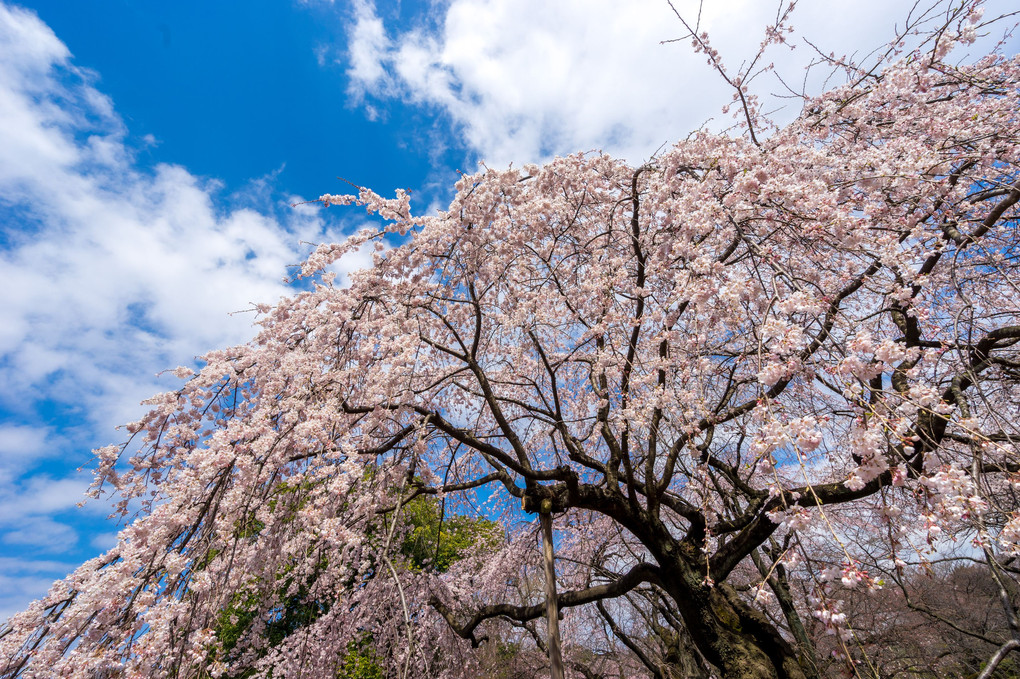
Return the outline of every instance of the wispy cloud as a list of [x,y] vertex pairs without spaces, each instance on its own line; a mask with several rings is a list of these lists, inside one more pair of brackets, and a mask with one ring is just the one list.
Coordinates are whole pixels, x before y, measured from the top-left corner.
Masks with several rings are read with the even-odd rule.
[[0,557],[0,621],[6,620],[9,616],[24,607],[26,600],[26,593],[44,593],[55,579],[62,577],[72,570],[77,564],[69,562],[53,560],[31,560],[6,557]]
[[[245,341],[253,334],[251,313],[234,313],[287,294],[288,265],[299,263],[311,242],[335,239],[318,209],[294,209],[267,201],[273,178],[257,179],[238,195],[225,195],[220,184],[173,165],[144,166],[137,161],[138,148],[154,146],[156,139],[144,138],[134,144],[112,101],[98,89],[96,76],[77,66],[67,48],[34,13],[0,3],[0,289],[0,499],[0,554],[57,554],[76,545],[92,554],[97,548],[89,536],[79,536],[80,519],[74,511],[89,478],[72,470],[89,460],[88,447],[116,440],[115,425],[137,418],[140,399],[177,385],[173,378],[157,379],[156,373],[191,361],[206,350]],[[0,615],[42,593],[55,569],[36,568],[27,557],[14,563],[0,560]],[[91,515],[106,513],[99,504]]]
[[45,427],[20,424],[0,424],[0,487],[11,482],[25,470],[34,466],[41,460],[56,453],[56,444],[49,429]]
[[[541,0],[453,0],[441,6],[441,18],[433,25],[386,27],[372,0],[356,0],[348,34],[349,94],[374,117],[377,103],[395,98],[445,113],[462,134],[465,144],[491,164],[520,163],[597,148],[636,163],[715,118],[709,125],[719,130],[733,123],[720,111],[733,94],[686,41],[662,43],[685,35],[685,29],[665,0],[568,0],[552,3]],[[804,38],[830,52],[862,56],[892,38],[895,23],[901,24],[914,5],[913,0],[860,0],[853,2],[802,3],[793,16],[796,49],[774,48],[767,57],[794,88],[803,85],[803,68],[817,55]],[[677,0],[672,4],[692,23],[697,19],[732,70],[755,55],[767,24],[775,20],[777,3],[739,0],[705,3],[700,11],[698,0]],[[778,118],[789,120],[799,111],[797,101],[772,98],[766,108],[788,105]],[[773,77],[761,79],[759,94],[782,93],[785,87]],[[815,79],[808,86],[821,89],[824,79]]]
[[[308,248],[302,241],[315,242],[339,236],[326,233],[317,209],[282,210],[256,195],[223,196],[219,184],[169,164],[140,170],[112,103],[95,87],[89,74],[75,67],[66,48],[33,13],[0,5],[0,208],[4,216],[3,240],[0,244],[0,283],[6,292],[0,299],[0,379],[5,387],[0,397],[3,407],[16,410],[43,398],[81,404],[94,422],[105,426],[124,420],[118,404],[146,397],[159,385],[154,374],[215,347],[243,341],[251,337],[253,316],[242,312],[257,302],[273,301],[290,291],[282,279]],[[268,194],[267,183],[255,180],[247,193]],[[224,204],[243,204],[226,210]]]

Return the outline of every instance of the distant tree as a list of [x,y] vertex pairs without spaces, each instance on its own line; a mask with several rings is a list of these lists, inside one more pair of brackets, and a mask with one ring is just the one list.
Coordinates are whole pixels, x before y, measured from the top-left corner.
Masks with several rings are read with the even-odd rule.
[[[842,589],[838,594],[842,608],[854,629],[853,640],[846,646],[850,654],[844,655],[836,637],[826,634],[824,626],[813,620],[806,621],[819,650],[819,660],[825,674],[836,676],[852,664],[859,676],[872,678],[903,677],[929,678],[978,676],[996,650],[1013,637],[999,597],[997,584],[984,566],[974,564],[954,567],[941,563],[885,579],[881,591]],[[1018,676],[1016,659],[1008,656],[990,676],[1002,679]],[[1016,605],[1015,592],[1012,605]]]
[[[741,137],[698,132],[637,169],[598,153],[462,177],[450,208],[434,216],[412,217],[407,195],[322,196],[324,205],[361,204],[388,224],[316,250],[302,268],[315,287],[262,312],[262,330],[250,344],[207,354],[205,367],[179,390],[151,398],[149,414],[129,426],[132,443],[98,450],[97,490],[108,485],[144,508],[108,554],[85,564],[11,621],[0,637],[0,676],[229,676],[336,677],[367,631],[386,676],[478,676],[486,647],[519,632],[520,649],[543,649],[543,589],[521,585],[539,566],[533,525],[517,520],[502,547],[437,569],[398,568],[400,516],[417,496],[486,503],[509,518],[544,511],[556,526],[558,607],[564,614],[564,666],[577,675],[597,660],[618,676],[633,659],[619,649],[638,627],[613,616],[623,610],[650,611],[654,602],[612,603],[655,590],[704,671],[735,678],[816,677],[819,671],[793,620],[819,621],[848,658],[855,633],[829,583],[865,590],[877,584],[845,537],[858,530],[883,543],[883,561],[894,570],[919,532],[936,547],[940,532],[966,536],[986,560],[1020,552],[1020,519],[1010,485],[1019,479],[1020,374],[1020,95],[1020,59],[991,55],[961,66],[949,57],[983,28],[979,2],[954,3],[909,54],[893,45],[880,68],[845,65],[848,83],[812,100],[786,128],[769,129],[741,75],[727,75],[746,126]],[[224,661],[216,625],[240,592],[258,616]],[[327,268],[346,253],[375,244],[375,264],[338,288]],[[576,640],[593,639],[599,603],[622,631],[599,657]],[[273,637],[273,626],[295,601],[333,603]],[[788,607],[767,600],[793,578],[814,585]],[[696,47],[720,64],[706,38],[694,36]]]

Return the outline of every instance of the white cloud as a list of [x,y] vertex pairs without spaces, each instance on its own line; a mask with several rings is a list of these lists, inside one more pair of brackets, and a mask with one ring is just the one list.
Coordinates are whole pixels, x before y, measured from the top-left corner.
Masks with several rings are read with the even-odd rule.
[[16,486],[7,486],[0,490],[0,502],[4,507],[3,515],[0,519],[0,526],[18,525],[43,516],[73,508],[84,499],[89,483],[87,478],[73,478],[53,479],[43,475],[30,477]]
[[11,615],[24,608],[26,593],[38,597],[46,592],[54,580],[61,578],[74,569],[76,564],[61,561],[47,560],[32,560],[7,557],[0,557],[0,625]]
[[160,388],[153,375],[215,347],[244,341],[252,335],[252,314],[229,314],[251,308],[253,302],[274,301],[289,291],[281,280],[307,249],[301,242],[329,239],[316,212],[294,211],[285,223],[249,208],[223,212],[216,203],[217,185],[176,166],[162,165],[149,172],[137,169],[125,140],[125,129],[107,97],[93,87],[89,75],[72,65],[67,49],[34,14],[0,4],[0,209],[16,210],[20,232],[7,227],[7,247],[0,250],[0,314],[1,398],[13,410],[31,403],[23,394],[83,405],[96,424],[107,426],[123,420],[123,403],[136,402]]
[[[309,248],[301,242],[332,240],[319,210],[262,206],[245,193],[229,197],[231,203],[254,206],[224,210],[220,186],[171,164],[141,170],[113,102],[94,86],[95,77],[74,64],[67,48],[34,13],[0,4],[0,288],[0,409],[17,424],[0,424],[0,554],[53,554],[80,544],[89,552],[105,542],[79,536],[89,522],[110,509],[100,501],[84,514],[72,513],[88,485],[88,475],[70,471],[89,460],[88,448],[118,439],[114,426],[138,418],[140,399],[178,384],[175,378],[157,379],[156,373],[191,361],[207,350],[248,340],[253,333],[251,313],[233,314],[258,302],[272,302],[290,291],[282,280]],[[0,618],[43,593],[51,579],[69,570],[35,567],[31,559],[20,559],[10,570],[0,561]],[[37,411],[43,401],[61,412],[47,425]],[[141,145],[156,146],[155,138],[143,138]],[[249,191],[266,187],[256,178]]]
[[77,546],[78,534],[74,529],[63,523],[55,521],[47,517],[40,516],[29,518],[12,530],[7,530],[2,537],[3,542],[9,545],[15,545],[45,548],[48,552],[57,552],[66,551]]
[[36,599],[45,594],[54,581],[61,578],[74,568],[69,567],[58,571],[46,571],[23,575],[0,571],[0,625],[11,616],[24,608],[26,603],[25,592],[31,592]]
[[54,454],[55,443],[51,440],[52,436],[48,428],[21,424],[2,424],[0,428],[0,488],[13,481],[15,477],[44,457]]
[[[442,14],[436,29],[421,24],[388,33],[370,0],[357,0],[349,34],[348,61],[349,91],[359,103],[365,96],[369,118],[376,116],[370,100],[398,97],[408,103],[430,106],[446,113],[462,133],[466,144],[493,165],[538,161],[554,155],[599,148],[637,163],[715,117],[714,128],[726,127],[733,121],[719,113],[732,94],[700,55],[695,55],[687,42],[661,44],[686,34],[683,26],[665,0],[561,0],[454,0],[436,7]],[[799,35],[836,54],[865,54],[889,40],[915,3],[911,0],[869,0],[822,2],[805,0],[792,16]],[[701,23],[732,72],[756,53],[766,25],[775,19],[777,3],[754,0],[724,0],[704,4]],[[803,83],[802,70],[815,53],[799,38],[797,49],[776,48],[767,56],[794,87]],[[699,13],[697,0],[676,0],[673,5],[693,23]],[[783,91],[777,79],[762,79],[763,94]],[[797,104],[791,104],[785,119],[795,116]],[[990,5],[1009,7],[1004,0]]]
[[386,70],[383,62],[390,47],[389,41],[386,37],[382,21],[375,15],[374,6],[367,0],[355,0],[354,5],[355,20],[352,25],[349,48],[349,63],[348,72],[351,77],[351,94],[360,95],[365,88],[376,91],[386,76]]
[[118,534],[115,532],[104,532],[91,537],[90,544],[97,549],[104,552],[113,548],[117,543]]

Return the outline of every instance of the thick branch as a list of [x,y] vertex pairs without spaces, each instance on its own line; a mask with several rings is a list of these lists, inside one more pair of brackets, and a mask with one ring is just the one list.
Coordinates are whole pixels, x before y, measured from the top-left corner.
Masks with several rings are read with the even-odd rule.
[[[464,639],[469,639],[476,647],[480,641],[475,638],[474,632],[479,625],[486,620],[501,617],[523,622],[543,616],[547,607],[545,602],[528,606],[517,606],[509,604],[493,604],[482,607],[463,623],[458,623],[455,612],[434,595],[429,602],[447,621],[455,632]],[[645,563],[640,563],[614,581],[605,584],[558,594],[556,603],[560,609],[578,606],[602,600],[621,596],[644,582],[661,584],[658,567]]]

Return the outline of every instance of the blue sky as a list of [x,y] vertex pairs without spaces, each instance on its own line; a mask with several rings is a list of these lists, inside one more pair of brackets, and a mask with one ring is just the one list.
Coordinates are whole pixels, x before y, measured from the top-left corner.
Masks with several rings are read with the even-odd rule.
[[[415,210],[430,211],[449,199],[458,168],[471,172],[481,158],[493,166],[541,161],[554,155],[599,148],[637,163],[704,123],[717,130],[732,123],[719,109],[730,99],[723,85],[685,43],[659,44],[684,33],[665,0],[422,0],[415,2],[252,0],[246,3],[43,0],[10,4],[0,0],[0,364],[0,620],[42,594],[51,581],[109,546],[115,532],[102,501],[76,508],[88,483],[89,450],[122,439],[115,427],[139,416],[141,399],[178,383],[158,372],[191,363],[203,352],[250,338],[252,315],[237,312],[288,293],[282,278],[317,243],[344,237],[365,215],[290,204],[346,189],[339,176],[389,195],[396,187],[413,190]],[[793,21],[800,32],[835,52],[867,52],[887,40],[913,3],[908,0],[804,0]],[[724,0],[707,7],[702,21],[731,65],[751,55],[775,6],[755,0]],[[810,55],[805,44],[773,55],[788,81],[797,82]],[[673,4],[692,17],[697,5],[691,0]],[[762,95],[779,89],[775,80],[761,80]],[[366,265],[357,255],[341,263],[341,269]],[[824,79],[815,71],[807,86],[817,91]],[[797,110],[789,105],[776,116],[788,120]]]

